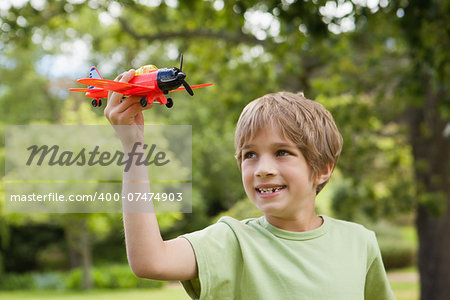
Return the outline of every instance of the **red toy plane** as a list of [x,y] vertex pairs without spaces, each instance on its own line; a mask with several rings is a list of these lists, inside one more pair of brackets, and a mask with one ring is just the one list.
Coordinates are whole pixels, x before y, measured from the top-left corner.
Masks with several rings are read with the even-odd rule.
[[180,62],[180,68],[175,67],[158,69],[153,65],[148,65],[141,67],[136,71],[135,76],[127,83],[103,79],[98,71],[96,67],[92,67],[89,73],[89,78],[83,78],[76,81],[89,86],[86,88],[75,88],[69,89],[70,91],[85,92],[85,96],[93,99],[91,103],[93,107],[102,106],[101,98],[107,98],[109,91],[117,92],[127,96],[140,96],[140,106],[145,107],[149,104],[151,108],[155,100],[169,108],[173,107],[173,100],[163,95],[173,91],[186,90],[192,97],[195,93],[191,90],[212,85],[212,83],[195,85],[191,86],[185,81],[186,74],[182,72],[183,56],[181,53]]

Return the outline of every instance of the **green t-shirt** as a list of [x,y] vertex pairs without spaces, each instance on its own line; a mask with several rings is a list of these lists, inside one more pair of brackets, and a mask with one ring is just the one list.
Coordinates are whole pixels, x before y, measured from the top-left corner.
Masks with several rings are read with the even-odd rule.
[[221,218],[217,223],[202,230],[184,235],[192,245],[197,259],[199,278],[181,282],[188,293],[193,299],[265,299],[276,300],[280,299],[343,300],[384,300],[395,299],[386,276],[375,234],[358,224],[337,220],[323,215],[324,222],[318,229],[305,232],[293,232],[282,230],[269,224],[264,217],[239,221],[229,217]]

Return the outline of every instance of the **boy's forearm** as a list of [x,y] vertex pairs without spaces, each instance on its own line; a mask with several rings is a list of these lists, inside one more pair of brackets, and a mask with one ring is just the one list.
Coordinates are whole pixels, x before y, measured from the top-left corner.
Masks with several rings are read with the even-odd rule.
[[[123,187],[122,192],[123,196],[123,215],[127,254],[130,265],[136,275],[140,277],[151,277],[159,272],[157,264],[161,259],[164,252],[164,242],[162,239],[156,217],[154,212],[149,212],[154,209],[152,202],[134,201],[128,201],[137,199],[134,195],[141,195],[145,193],[150,193],[150,187],[148,173],[148,168],[144,165],[137,166],[135,163],[136,156],[130,155],[133,160],[130,169],[123,172]],[[128,147],[124,147],[125,153],[130,154],[132,149]],[[145,150],[138,147],[137,152]],[[128,197],[131,193],[132,197]]]
[[[137,202],[135,195],[143,195],[150,192],[150,187],[147,167],[143,165],[137,166],[135,162],[138,158],[138,154],[144,154],[144,125],[143,108],[140,104],[140,97],[130,97],[124,102],[122,98],[124,94],[109,92],[107,106],[104,111],[105,116],[112,125],[122,144],[125,153],[124,158],[125,163],[123,177],[123,214],[127,253],[130,266],[138,277],[163,280],[185,280],[192,279],[198,276],[195,254],[189,242],[183,238],[177,238],[166,242],[162,239],[155,214],[153,209],[152,202],[145,202],[143,197]],[[129,82],[135,74],[133,69],[118,76],[115,80],[122,82]],[[126,161],[130,157],[134,162]]]

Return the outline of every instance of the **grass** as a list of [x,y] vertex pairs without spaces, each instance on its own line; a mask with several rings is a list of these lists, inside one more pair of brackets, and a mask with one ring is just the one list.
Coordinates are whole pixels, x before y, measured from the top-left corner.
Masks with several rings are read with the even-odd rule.
[[[160,289],[138,289],[116,290],[102,290],[80,291],[67,291],[63,292],[51,291],[22,291],[0,292],[0,299],[10,300],[22,300],[26,299],[35,300],[61,299],[68,300],[120,300],[124,299],[129,300],[139,300],[143,299],[162,300],[188,300],[190,299],[184,291],[180,283],[171,283]],[[419,293],[420,287],[416,277],[417,273],[416,269],[411,267],[406,269],[396,270],[388,273],[389,279],[396,298],[398,300],[419,300]]]
[[80,291],[66,291],[62,292],[54,291],[22,291],[0,292],[0,299],[10,300],[23,300],[27,299],[34,300],[62,299],[67,300],[120,300],[124,299],[129,300],[139,300],[143,299],[162,300],[190,300],[189,296],[184,291],[180,284],[170,284],[161,289],[137,289],[115,290],[102,290]]
[[409,268],[398,270],[392,271],[388,273],[388,277],[393,291],[397,300],[419,300],[420,296],[420,285],[418,280],[417,271],[416,267],[409,267]]
[[411,283],[395,282],[391,282],[391,286],[394,292],[395,296],[397,300],[419,300],[419,284],[417,283]]

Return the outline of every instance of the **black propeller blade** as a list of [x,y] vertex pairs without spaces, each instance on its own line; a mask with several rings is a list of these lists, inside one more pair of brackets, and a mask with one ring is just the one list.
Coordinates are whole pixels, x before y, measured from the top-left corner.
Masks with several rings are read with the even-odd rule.
[[182,83],[189,95],[193,96],[194,94],[193,90],[191,88],[187,82],[183,80]]
[[[180,79],[182,79],[182,84],[188,93],[188,94],[192,96],[195,94],[190,86],[184,79],[187,76],[183,73],[182,73],[183,61],[183,53],[181,53],[180,56],[180,66],[178,70],[177,70],[178,72],[177,77]],[[182,75],[184,76],[178,76],[182,74]]]
[[182,71],[183,61],[183,55],[181,52],[180,57],[180,69],[179,67],[180,73]]

